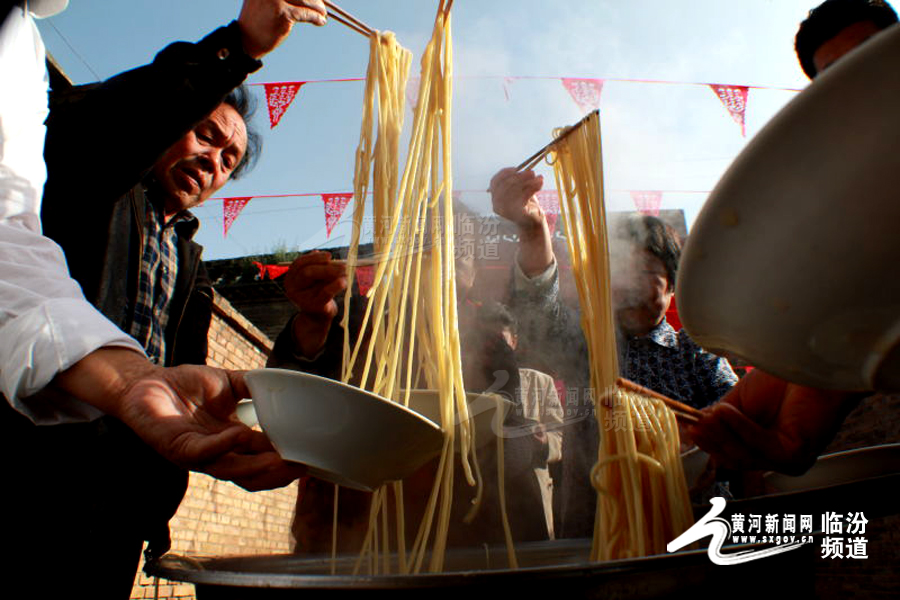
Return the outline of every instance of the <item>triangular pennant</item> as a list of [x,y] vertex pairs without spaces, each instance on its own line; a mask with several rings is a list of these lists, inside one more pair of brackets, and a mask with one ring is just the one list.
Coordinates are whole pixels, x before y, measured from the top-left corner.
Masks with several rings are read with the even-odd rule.
[[419,93],[421,81],[420,77],[409,77],[407,81],[407,85],[405,90],[408,108],[414,112]]
[[515,77],[504,77],[503,82],[503,88],[505,96],[507,102],[509,102],[511,97],[510,92],[511,85],[515,81]]
[[231,226],[237,218],[240,213],[253,197],[243,197],[241,198],[227,198],[223,199],[223,237],[226,237]]
[[333,229],[340,219],[346,207],[352,198],[353,193],[337,193],[333,194],[321,194],[324,205],[325,216],[327,237],[330,237]]
[[630,191],[634,203],[638,211],[644,214],[652,216],[658,216],[660,212],[660,208],[662,201],[662,191]]
[[274,128],[280,121],[295,98],[299,90],[306,82],[286,82],[282,83],[264,83],[265,92],[270,121],[270,128]]
[[254,261],[253,263],[259,270],[258,280],[263,280],[267,277],[272,280],[276,279],[286,273],[290,268],[289,266],[281,265],[268,265]]
[[683,328],[678,311],[675,296],[672,296],[669,308],[665,313],[666,321],[677,331]]
[[560,379],[554,379],[554,386],[557,392],[560,402],[561,406],[565,407],[566,403],[566,385],[564,380]]
[[289,266],[275,265],[266,265],[266,271],[268,275],[269,279],[273,280],[285,274],[290,268]]
[[570,78],[563,78],[562,82],[564,86],[581,109],[586,114],[593,110],[598,109],[600,105],[600,101],[604,80],[600,79]]
[[724,105],[735,122],[739,124],[741,128],[742,136],[746,136],[745,123],[745,115],[749,90],[748,86],[715,84],[709,84],[710,87]]
[[265,277],[266,273],[266,269],[264,264],[255,260],[252,264],[256,266],[259,270],[257,279],[262,281]]
[[544,190],[537,192],[536,196],[538,203],[542,208],[549,227],[551,236],[555,231],[559,215],[559,199],[557,190]]
[[356,276],[359,292],[362,296],[366,296],[368,290],[372,287],[374,279],[374,266],[370,265],[358,266],[356,269]]

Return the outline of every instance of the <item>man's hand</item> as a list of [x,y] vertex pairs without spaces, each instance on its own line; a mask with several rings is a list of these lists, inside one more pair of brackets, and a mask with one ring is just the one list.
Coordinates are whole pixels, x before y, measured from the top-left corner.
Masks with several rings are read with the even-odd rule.
[[242,374],[204,366],[156,367],[135,351],[111,348],[96,350],[56,377],[54,386],[100,409],[123,422],[159,454],[177,465],[237,483],[250,491],[284,486],[305,472],[304,466],[283,462],[263,433],[254,431],[237,421],[233,411],[238,400],[249,396]]
[[291,265],[285,277],[284,286],[286,296],[297,308],[299,312],[292,322],[293,335],[298,354],[311,359],[317,354],[324,344],[332,321],[339,311],[334,297],[346,290],[348,281],[345,265],[332,262],[330,253],[318,251],[299,256]]
[[549,228],[544,212],[540,206],[535,195],[543,186],[543,177],[535,174],[532,170],[520,172],[513,168],[504,168],[491,179],[489,190],[492,197],[492,207],[496,214],[514,223],[519,231],[519,264],[525,274],[530,277],[540,274],[552,264],[554,258]]
[[238,21],[242,34],[242,40],[245,52],[252,57],[258,59],[275,49],[290,33],[295,23],[311,23],[320,27],[326,23],[327,10],[322,0],[244,0]]
[[704,416],[689,431],[694,441],[720,464],[730,468],[774,470],[791,475],[798,475],[808,470],[833,437],[843,421],[859,400],[860,394],[816,389],[789,383],[756,369],[741,380],[717,403],[703,410]]
[[495,213],[517,225],[520,229],[527,230],[539,228],[546,219],[535,195],[543,187],[543,176],[537,175],[531,170],[519,172],[514,168],[504,168],[494,175],[490,183],[489,191],[492,197],[492,206]]

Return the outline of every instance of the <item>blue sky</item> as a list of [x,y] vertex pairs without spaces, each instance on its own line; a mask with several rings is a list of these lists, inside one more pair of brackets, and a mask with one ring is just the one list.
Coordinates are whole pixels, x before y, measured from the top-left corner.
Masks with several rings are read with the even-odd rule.
[[[709,190],[755,132],[796,93],[779,88],[798,89],[808,84],[793,55],[793,36],[800,21],[818,0],[456,0],[454,4],[455,83],[454,132],[455,188],[467,191],[462,198],[477,210],[489,212],[486,184],[496,169],[518,163],[547,142],[552,128],[578,121],[582,113],[556,77],[604,78],[602,113],[607,200],[611,209],[631,208],[630,190],[663,190],[663,208],[683,208],[691,222]],[[72,0],[67,11],[39,24],[48,48],[77,83],[93,81],[147,62],[165,45],[175,40],[196,40],[237,16],[241,3],[236,0]],[[276,129],[270,131],[261,86],[252,87],[260,102],[254,124],[264,135],[264,154],[252,174],[223,188],[217,196],[247,196],[351,191],[353,153],[359,136],[362,88],[361,82],[306,84]],[[203,223],[197,239],[206,247],[206,259],[346,244],[350,228],[346,218],[326,240],[321,199],[312,196],[251,201],[224,239],[222,233],[222,202],[214,199],[195,211]],[[366,39],[335,22],[320,28],[300,26],[247,82],[299,81],[364,77],[368,51]],[[399,41],[418,56],[431,32],[437,0],[339,0],[342,7],[375,28],[395,31]],[[708,87],[689,83],[726,83],[765,87],[749,91],[746,139]],[[634,83],[608,79],[654,80],[683,83]],[[503,77],[540,77],[514,80],[504,94]]]

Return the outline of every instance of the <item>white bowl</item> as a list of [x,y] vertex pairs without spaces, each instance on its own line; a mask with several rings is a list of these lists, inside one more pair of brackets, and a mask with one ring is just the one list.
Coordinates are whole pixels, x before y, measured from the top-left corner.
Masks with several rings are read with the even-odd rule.
[[[502,426],[506,415],[512,406],[511,402],[495,394],[487,393],[467,393],[467,399],[470,419],[474,421],[475,439],[475,447],[479,448],[496,440],[497,433],[502,431]],[[410,390],[409,408],[437,424],[441,424],[440,405],[440,399],[438,390]],[[458,422],[454,442],[455,452],[460,450]],[[405,392],[401,392],[401,399]],[[498,413],[498,400],[500,408]]]
[[790,492],[810,490],[851,483],[866,479],[900,473],[900,444],[894,443],[837,452],[819,457],[816,463],[805,474],[798,476],[791,476],[772,472],[765,474],[765,480],[774,492]]
[[245,380],[252,394],[254,407],[261,427],[283,459],[304,463],[312,476],[352,488],[371,491],[388,481],[403,479],[441,451],[443,437],[439,427],[417,413],[372,393],[329,379],[305,373],[281,369],[258,369],[246,373]]
[[737,357],[785,379],[810,386],[850,390],[900,390],[900,246],[900,101],[900,26],[892,26],[838,61],[788,104],[751,141],[720,180],[696,220],[684,250],[676,288],[680,318],[691,337],[710,351]]

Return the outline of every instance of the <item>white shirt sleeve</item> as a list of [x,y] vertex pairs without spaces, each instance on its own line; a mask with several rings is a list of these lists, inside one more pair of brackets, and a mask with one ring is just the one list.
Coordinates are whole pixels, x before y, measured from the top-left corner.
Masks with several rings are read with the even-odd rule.
[[102,315],[84,298],[80,286],[69,276],[63,252],[57,244],[41,234],[40,215],[41,199],[46,173],[43,157],[48,82],[45,65],[45,50],[38,31],[30,15],[16,6],[0,28],[0,341],[0,390],[14,408],[40,424],[90,420],[103,414],[93,407],[74,399],[54,400],[51,407],[40,399],[28,399],[47,385],[57,373],[68,368],[91,352],[101,347],[124,347],[143,352],[141,346]]

